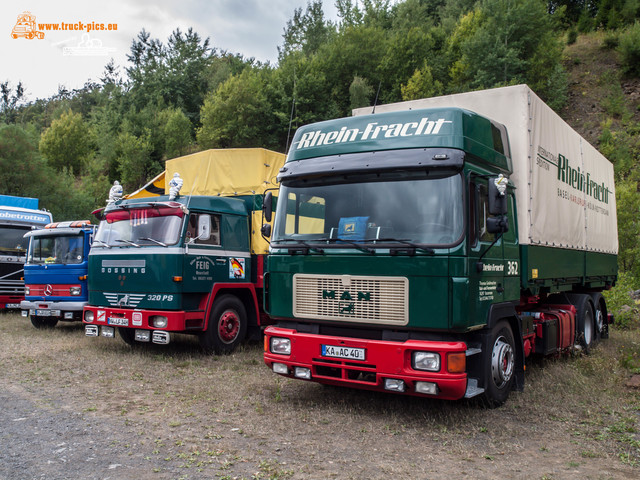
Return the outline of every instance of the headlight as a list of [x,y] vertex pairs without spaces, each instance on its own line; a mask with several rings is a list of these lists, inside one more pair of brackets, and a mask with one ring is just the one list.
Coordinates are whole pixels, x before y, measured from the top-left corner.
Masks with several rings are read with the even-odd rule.
[[77,296],[81,294],[81,287],[79,286],[74,286],[70,287],[70,295],[75,296]]
[[166,316],[154,315],[149,318],[150,322],[151,325],[156,328],[166,328],[168,323],[168,319]]
[[414,369],[419,370],[431,371],[436,372],[440,370],[440,356],[438,353],[430,352],[419,352],[413,352],[412,359],[412,364]]
[[289,338],[275,337],[270,338],[270,351],[275,354],[287,355],[291,355],[291,341]]
[[88,310],[84,312],[84,318],[85,322],[93,322],[94,320],[94,314],[92,311]]
[[25,295],[30,295],[30,288],[29,286],[25,286]]

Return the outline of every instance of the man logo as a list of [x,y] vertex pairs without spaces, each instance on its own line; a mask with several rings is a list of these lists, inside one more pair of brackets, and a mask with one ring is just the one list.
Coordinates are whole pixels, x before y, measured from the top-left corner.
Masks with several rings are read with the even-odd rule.
[[344,225],[344,232],[347,233],[355,233],[355,229],[356,227],[355,223],[348,223]]

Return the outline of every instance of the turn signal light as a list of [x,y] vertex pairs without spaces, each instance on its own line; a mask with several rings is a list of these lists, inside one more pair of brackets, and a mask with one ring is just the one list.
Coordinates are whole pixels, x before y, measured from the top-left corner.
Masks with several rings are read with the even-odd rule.
[[450,373],[464,373],[466,369],[466,355],[464,351],[459,353],[451,353],[447,354],[447,371]]
[[182,282],[183,278],[182,276],[174,276],[173,279],[174,282]]

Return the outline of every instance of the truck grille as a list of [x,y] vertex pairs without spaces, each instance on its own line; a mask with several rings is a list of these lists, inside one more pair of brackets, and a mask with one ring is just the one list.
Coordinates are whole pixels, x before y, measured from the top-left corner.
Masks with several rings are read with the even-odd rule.
[[293,315],[299,318],[320,319],[402,326],[408,324],[408,279],[404,277],[342,276],[297,274],[293,278]]

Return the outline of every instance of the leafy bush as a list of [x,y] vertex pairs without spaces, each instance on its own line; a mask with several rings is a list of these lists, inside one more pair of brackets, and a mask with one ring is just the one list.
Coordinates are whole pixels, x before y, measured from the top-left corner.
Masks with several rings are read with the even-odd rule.
[[635,329],[640,327],[640,318],[638,310],[638,306],[630,295],[638,284],[637,279],[629,272],[621,272],[618,276],[618,280],[615,287],[609,291],[605,291],[604,294],[608,306],[609,312],[614,314],[616,327],[622,329]]
[[618,50],[621,56],[621,63],[623,71],[628,74],[635,76],[640,76],[640,23],[636,22],[635,24],[619,36],[619,45]]
[[617,48],[619,45],[619,34],[616,32],[608,32],[605,36],[603,40],[602,47],[604,49],[611,50]]
[[567,35],[567,45],[571,45],[576,43],[577,37],[578,34],[576,30],[572,28],[573,29],[568,30]]

